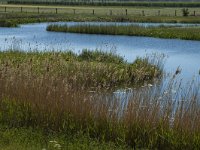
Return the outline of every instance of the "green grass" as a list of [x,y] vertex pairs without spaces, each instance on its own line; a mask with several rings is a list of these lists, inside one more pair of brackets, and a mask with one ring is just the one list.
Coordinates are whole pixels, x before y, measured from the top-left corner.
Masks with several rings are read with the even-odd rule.
[[101,142],[96,139],[92,139],[86,135],[83,135],[83,133],[79,133],[75,135],[67,135],[63,133],[49,133],[47,134],[40,130],[41,129],[25,128],[9,128],[4,126],[0,126],[0,150],[44,150],[42,149],[51,150],[67,149],[74,150],[89,150],[87,149],[96,150],[102,150],[127,149],[124,145],[115,145],[117,144],[111,142],[109,143]]
[[2,13],[4,14],[0,14],[0,18],[2,23],[4,24],[0,24],[1,26],[5,26],[7,24],[6,26],[10,26],[9,24],[16,25],[21,24],[31,23],[48,22],[68,21],[83,22],[109,22],[154,22],[158,23],[160,22],[165,23],[163,22],[170,23],[200,23],[200,21],[199,17],[182,17],[154,16],[133,16],[135,17],[119,15],[111,16],[103,15],[99,15],[75,14],[77,15],[69,14],[47,14],[23,13],[10,13],[6,14]]
[[93,25],[89,24],[83,25],[76,25],[72,26],[62,25],[55,25],[53,24],[48,26],[46,30],[48,31],[63,32],[78,33],[95,34],[99,34],[118,35],[139,36],[157,37],[160,38],[167,38],[171,39],[173,38],[189,40],[200,40],[200,34],[199,36],[200,28],[198,27],[169,27],[165,26],[153,27],[143,27],[132,25]]
[[[184,17],[182,13],[182,8],[169,8],[167,7],[163,8],[155,7],[151,8],[147,7],[131,7],[111,6],[103,7],[97,6],[93,7],[89,6],[53,6],[31,5],[0,5],[0,21],[11,23],[13,25],[25,23],[41,22],[70,21],[96,21],[128,22],[161,22],[184,23],[200,23],[199,14],[199,8],[188,8],[189,12],[189,17]],[[196,15],[194,17],[194,10]],[[1,24],[0,24],[0,26],[6,26]],[[6,12],[4,11],[6,6]],[[37,12],[39,7],[39,13]],[[176,10],[176,16],[174,15]],[[56,7],[57,9],[57,15],[56,12]],[[126,13],[126,8],[127,10],[127,16]],[[73,13],[75,9],[75,14]],[[94,9],[94,14],[92,13]],[[111,12],[112,9],[112,14]]]
[[[119,15],[131,17],[136,16],[144,16],[142,15],[149,16],[162,16],[164,17],[169,16],[173,17],[178,16],[183,16],[182,11],[183,8],[176,7],[172,8],[168,7],[141,7],[121,6],[103,6],[105,7],[99,6],[69,6],[71,5],[65,6],[60,6],[52,5],[54,6],[44,5],[0,5],[0,12],[3,13],[6,11],[7,13],[23,13],[50,14],[56,14],[56,8],[58,14],[69,14],[73,15],[75,9],[75,14],[90,15],[105,16],[105,15],[109,16],[111,15],[116,16],[120,16]],[[186,7],[189,11],[189,16],[193,16],[195,10],[195,14],[197,18],[198,17],[200,8],[198,7]],[[112,11],[112,14],[110,14],[110,11]],[[93,11],[94,9],[94,13],[93,15]],[[126,11],[127,9],[127,13],[126,15]],[[5,9],[6,6],[6,10]]]

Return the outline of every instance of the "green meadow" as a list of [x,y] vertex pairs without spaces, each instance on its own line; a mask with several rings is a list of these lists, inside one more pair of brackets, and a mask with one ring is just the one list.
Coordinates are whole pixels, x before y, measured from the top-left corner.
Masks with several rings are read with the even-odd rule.
[[[178,23],[200,23],[199,19],[200,11],[199,7],[145,7],[111,6],[76,6],[54,5],[26,5],[0,4],[0,26],[6,26],[11,27],[16,26],[19,24],[39,22],[49,22],[68,21],[72,21],[81,22],[90,21],[113,22],[155,22]],[[182,12],[183,8],[188,8],[188,16],[184,17]]]

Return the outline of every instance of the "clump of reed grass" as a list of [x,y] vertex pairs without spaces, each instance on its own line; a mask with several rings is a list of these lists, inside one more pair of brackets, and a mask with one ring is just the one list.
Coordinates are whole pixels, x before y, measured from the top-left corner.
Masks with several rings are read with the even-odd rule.
[[13,21],[1,20],[0,21],[0,27],[17,27],[17,23]]
[[157,64],[149,63],[143,58],[138,58],[138,60],[132,63],[128,63],[121,57],[115,54],[99,51],[98,50],[94,51],[83,50],[83,52],[78,55],[70,51],[68,52],[29,52],[29,53],[17,51],[0,52],[0,68],[2,68],[2,74],[8,74],[12,77],[12,74],[20,74],[24,75],[27,74],[33,76],[43,76],[51,78],[54,78],[65,81],[69,88],[84,88],[106,88],[110,89],[114,87],[125,86],[132,86],[136,84],[141,84],[144,82],[150,81],[161,76],[162,72],[161,68]]
[[94,34],[99,34],[118,35],[138,36],[145,36],[163,38],[170,38],[168,39],[175,38],[189,40],[200,40],[200,37],[198,33],[200,32],[200,28],[196,27],[170,27],[166,26],[152,27],[144,27],[133,25],[92,25],[92,24],[68,26],[69,25],[57,25],[54,24],[47,26],[46,30],[48,31],[63,32],[79,33]]
[[90,62],[93,61],[106,63],[110,63],[121,64],[126,63],[124,59],[122,58],[124,57],[119,56],[112,52],[105,52],[99,51],[97,50],[92,52],[87,50],[86,48],[85,50],[83,50],[81,54],[78,57],[79,60],[88,61]]

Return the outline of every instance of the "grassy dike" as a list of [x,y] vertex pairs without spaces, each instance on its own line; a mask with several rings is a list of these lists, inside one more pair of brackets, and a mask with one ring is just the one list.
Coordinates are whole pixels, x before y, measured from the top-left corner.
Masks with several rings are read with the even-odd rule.
[[[109,53],[84,51],[78,55],[71,52],[27,52],[10,51],[8,52],[0,52],[0,144],[2,149],[42,149],[40,148],[53,149],[144,149],[200,149],[200,122],[199,118],[200,112],[198,90],[194,83],[184,91],[179,85],[177,90],[174,80],[177,72],[169,82],[164,91],[158,86],[147,84],[137,91],[127,97],[129,101],[125,101],[109,93],[109,91],[102,91],[108,87],[119,86],[122,82],[126,87],[131,83],[139,83],[156,78],[160,75],[159,67],[161,63],[158,59],[152,59],[148,58],[142,59],[138,59],[132,64],[126,62],[120,57]],[[174,97],[181,97],[175,101]],[[151,61],[154,65],[148,63]]]
[[[161,22],[184,23],[200,23],[200,18],[198,13],[199,11],[199,7],[187,7],[189,13],[187,17],[184,17],[182,11],[183,7],[168,7],[162,4],[163,8],[159,6],[148,7],[150,6],[143,7],[137,6],[138,7],[124,6],[88,6],[58,5],[20,5],[4,4],[0,4],[0,20],[6,23],[0,23],[0,26],[6,26],[7,22],[11,23],[13,27],[14,26],[25,23],[45,22],[58,21],[79,21],[77,22],[86,21],[102,21],[107,22],[105,21],[120,22]],[[191,3],[194,4],[196,3]]]
[[200,33],[200,28],[198,27],[169,27],[165,26],[155,27],[143,27],[131,25],[124,26],[122,25],[93,25],[88,24],[84,25],[76,25],[72,26],[62,25],[49,25],[46,30],[48,31],[61,32],[79,33],[94,34],[100,34],[115,35],[119,35],[138,36],[144,36],[162,38],[167,38],[171,39],[173,38],[189,40],[200,40],[200,36],[199,31]]
[[21,13],[17,12],[13,13],[11,12],[7,12],[9,13],[0,13],[0,27],[12,27],[16,26],[20,24],[32,23],[47,22],[69,21],[82,22],[87,22],[85,21],[91,22],[93,21],[98,22],[96,21],[103,22],[152,22],[157,23],[161,22],[172,23],[200,23],[200,20],[198,16],[187,16],[189,17],[173,16],[137,16],[111,15],[113,16],[107,15],[100,15],[94,14],[96,15],[88,14],[60,14],[46,13],[42,14],[32,13]]

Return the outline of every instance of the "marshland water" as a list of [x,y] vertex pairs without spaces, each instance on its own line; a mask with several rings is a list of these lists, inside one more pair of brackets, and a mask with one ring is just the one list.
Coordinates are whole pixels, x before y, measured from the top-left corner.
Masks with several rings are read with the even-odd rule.
[[[2,52],[0,56],[0,96],[3,99],[0,104],[3,116],[4,117],[0,117],[0,122],[16,127],[27,126],[45,129],[44,133],[49,131],[66,133],[66,136],[75,134],[78,132],[86,133],[89,137],[116,142],[120,141],[131,147],[143,148],[144,147],[160,149],[164,148],[169,145],[174,149],[174,145],[180,149],[199,149],[199,131],[200,99],[199,84],[198,80],[192,80],[194,75],[199,76],[199,70],[200,42],[187,40],[151,38],[145,37],[123,36],[97,35],[51,32],[47,32],[46,29],[48,23],[22,25],[17,28],[0,28],[0,51],[10,50],[37,51],[32,53],[27,53],[15,51]],[[156,60],[164,59],[164,71],[167,73],[172,73],[171,78],[162,78],[158,80],[155,75],[159,73],[159,64],[156,68],[140,58],[132,64],[125,62],[121,63],[121,57],[117,57],[100,52],[101,59],[95,57],[98,62],[86,60],[84,56],[97,55],[98,51],[90,52],[85,51],[87,55],[83,55],[85,48],[91,50],[111,51],[120,55],[129,62],[133,62],[137,56],[148,56],[152,53],[156,53]],[[118,81],[133,81],[142,81],[138,83],[139,88],[130,88],[130,84],[126,83],[122,90],[117,85]],[[112,92],[105,90],[108,86],[103,86],[96,90],[94,82],[98,85],[106,85],[110,82],[109,87],[113,86]],[[60,51],[71,50],[80,54],[77,55],[71,52],[44,53],[49,50]],[[137,24],[145,26],[149,25],[156,26],[160,24]],[[186,83],[191,80],[191,83],[183,87],[181,83]],[[184,81],[176,82],[177,76]],[[153,79],[148,82],[143,83],[144,79]],[[153,75],[154,78],[144,78]],[[168,58],[163,58],[163,53]],[[169,25],[174,26],[177,24],[170,24]],[[68,23],[72,25],[77,23]],[[182,144],[186,141],[186,145]]]
[[[61,51],[68,50],[72,50],[75,52],[79,53],[81,50],[86,49],[92,50],[97,49],[104,51],[112,51],[124,57],[128,62],[132,62],[137,56],[145,56],[146,54],[157,53],[161,53],[166,55],[167,57],[164,68],[166,72],[170,73],[174,73],[179,66],[181,69],[181,74],[180,78],[182,78],[185,80],[190,80],[194,76],[198,76],[200,67],[199,65],[200,63],[200,42],[198,41],[185,40],[173,39],[164,39],[145,37],[126,36],[100,35],[79,34],[73,33],[46,32],[46,26],[52,23],[37,23],[35,24],[31,24],[21,25],[17,28],[0,28],[0,50],[14,49],[25,50],[29,50],[31,51],[36,50],[40,51],[51,50],[57,50]],[[105,22],[99,23],[95,22],[91,23],[87,22],[83,23],[73,22],[64,23],[66,22],[59,22],[53,24],[66,24],[70,25],[85,24],[98,24],[105,25],[109,24],[128,25],[130,24],[147,27],[150,26],[179,26],[183,27],[188,26],[199,26],[199,24],[185,24],[177,23],[179,24],[167,23],[111,23]]]

